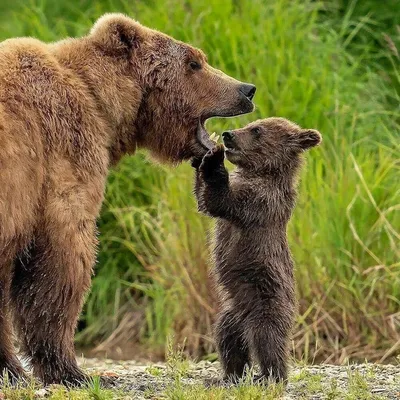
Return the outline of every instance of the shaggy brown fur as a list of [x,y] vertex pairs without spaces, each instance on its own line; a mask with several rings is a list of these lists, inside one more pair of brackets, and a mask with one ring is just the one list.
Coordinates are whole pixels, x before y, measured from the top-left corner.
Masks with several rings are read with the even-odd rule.
[[199,167],[199,159],[193,161],[196,170],[196,193],[200,211],[217,218],[215,248],[214,252],[216,273],[223,295],[223,308],[216,325],[216,340],[226,379],[236,379],[242,376],[246,365],[250,363],[251,352],[261,366],[261,378],[271,378],[275,380],[286,380],[288,342],[295,311],[295,293],[292,261],[286,235],[286,227],[294,207],[296,198],[295,179],[301,164],[301,154],[307,149],[319,144],[321,137],[316,130],[302,130],[296,125],[282,118],[271,118],[254,122],[241,129],[223,133],[227,159],[238,166],[230,176],[224,166],[224,148],[219,146],[208,152]]
[[101,17],[87,37],[48,44],[29,38],[7,40],[0,45],[0,374],[7,373],[12,377],[19,377],[24,373],[12,346],[11,311],[23,351],[31,361],[34,373],[46,383],[78,383],[86,378],[76,365],[73,342],[74,331],[84,296],[89,287],[96,251],[96,220],[101,206],[108,167],[127,153],[133,153],[137,147],[147,148],[161,160],[176,162],[205,153],[208,144],[204,129],[204,121],[211,116],[230,116],[251,111],[253,107],[251,101],[255,87],[237,81],[212,68],[201,51],[142,25],[123,15],[114,14]]

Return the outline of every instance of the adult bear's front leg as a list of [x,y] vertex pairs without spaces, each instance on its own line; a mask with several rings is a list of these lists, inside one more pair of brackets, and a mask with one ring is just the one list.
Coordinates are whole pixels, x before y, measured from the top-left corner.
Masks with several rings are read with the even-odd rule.
[[41,379],[44,384],[61,383],[69,385],[79,385],[88,378],[79,368],[76,361],[74,347],[74,333],[85,295],[90,285],[93,264],[95,260],[96,239],[95,230],[95,221],[86,220],[73,225],[69,223],[65,225],[63,230],[59,224],[56,228],[49,221],[43,224],[44,229],[37,234],[35,239],[19,259],[15,267],[15,271],[12,283],[12,296],[16,309],[15,315],[24,352],[31,360],[34,375]]

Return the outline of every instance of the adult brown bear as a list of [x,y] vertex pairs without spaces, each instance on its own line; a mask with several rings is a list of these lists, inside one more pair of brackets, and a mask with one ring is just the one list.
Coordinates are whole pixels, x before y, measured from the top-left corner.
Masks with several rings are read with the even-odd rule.
[[252,111],[255,87],[235,80],[208,65],[205,55],[201,51],[159,32],[147,28],[124,15],[110,14],[101,18],[86,37],[47,44],[28,38],[8,40],[0,44],[0,334],[0,374],[8,373],[11,378],[23,376],[23,369],[16,357],[12,344],[11,311],[24,354],[31,360],[34,374],[46,384],[62,382],[73,384],[84,381],[85,375],[76,364],[73,341],[74,332],[85,294],[89,287],[96,251],[96,220],[101,206],[108,168],[127,153],[133,153],[137,147],[147,148],[162,161],[176,162],[204,154],[211,143],[203,126],[206,119],[213,116],[232,116]]

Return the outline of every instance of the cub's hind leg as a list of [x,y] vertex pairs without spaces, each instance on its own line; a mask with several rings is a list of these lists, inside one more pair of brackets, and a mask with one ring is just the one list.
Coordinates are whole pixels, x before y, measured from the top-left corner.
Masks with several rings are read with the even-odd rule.
[[216,324],[215,330],[216,338],[216,342],[219,354],[220,361],[224,371],[224,379],[235,380],[243,376],[246,366],[250,364],[249,349],[245,339],[245,335],[242,326],[242,322],[233,310],[224,310],[220,315]]
[[286,381],[288,376],[288,365],[290,336],[294,314],[294,310],[291,301],[273,298],[263,302],[255,303],[253,310],[248,313],[246,320],[247,335],[252,352],[259,363],[261,371],[259,378],[266,379],[271,379],[276,382]]

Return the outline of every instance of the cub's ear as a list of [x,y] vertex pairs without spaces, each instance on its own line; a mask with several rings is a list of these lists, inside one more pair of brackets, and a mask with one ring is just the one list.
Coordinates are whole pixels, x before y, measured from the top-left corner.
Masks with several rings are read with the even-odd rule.
[[311,129],[302,129],[299,133],[297,139],[298,142],[301,148],[305,150],[309,149],[316,146],[320,144],[322,140],[322,136],[321,135],[317,130]]
[[123,14],[112,13],[110,14],[105,14],[97,20],[92,29],[89,37],[104,51],[108,54],[119,56],[128,53],[139,46],[143,39],[145,28],[139,23],[128,17]]

